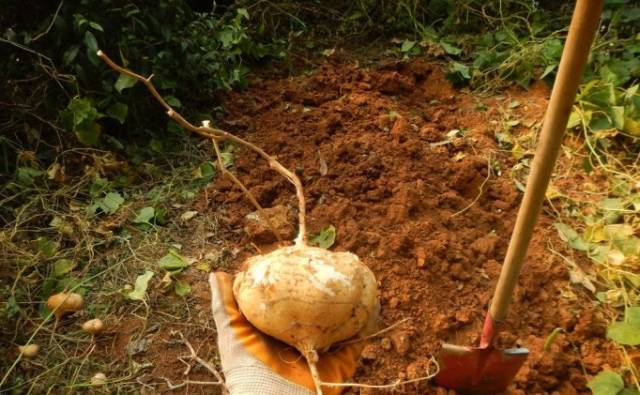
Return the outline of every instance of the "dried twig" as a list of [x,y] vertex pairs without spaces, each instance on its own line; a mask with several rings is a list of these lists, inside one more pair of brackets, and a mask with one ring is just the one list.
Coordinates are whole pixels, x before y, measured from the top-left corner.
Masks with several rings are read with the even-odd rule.
[[161,377],[166,383],[167,386],[169,390],[174,390],[179,389],[185,386],[190,384],[197,385],[221,385],[221,383],[217,382],[198,381],[190,380],[183,380],[181,383],[177,384],[173,384],[169,379],[165,377]]
[[295,241],[296,245],[306,245],[306,205],[301,181],[295,174],[286,168],[272,156],[268,154],[263,150],[255,145],[247,141],[218,128],[207,126],[196,127],[188,121],[168,104],[159,93],[151,82],[153,75],[146,78],[130,70],[115,64],[103,51],[98,50],[96,55],[110,67],[116,71],[143,83],[149,91],[165,110],[168,116],[184,128],[201,136],[212,139],[230,140],[246,147],[254,151],[264,159],[272,169],[282,175],[295,186],[299,207],[299,233]]
[[[206,369],[214,375],[218,381],[216,382],[220,385],[225,385],[224,379],[220,373],[209,363],[198,356],[195,350],[191,344],[184,336],[181,332],[177,332],[180,338],[183,343],[189,349],[190,355],[184,358],[189,358],[195,361]],[[226,389],[223,386],[223,392],[227,393]],[[189,370],[185,370],[185,374],[188,374]]]
[[[283,241],[279,232],[278,232],[270,218],[265,214],[263,209],[255,197],[234,174],[227,170],[223,163],[220,149],[216,139],[211,138],[217,158],[217,163],[219,171],[229,177],[244,193],[247,198],[254,206],[257,210],[260,217],[265,220],[268,226],[276,238],[279,243]],[[203,121],[202,123],[204,127],[209,127],[209,121]]]

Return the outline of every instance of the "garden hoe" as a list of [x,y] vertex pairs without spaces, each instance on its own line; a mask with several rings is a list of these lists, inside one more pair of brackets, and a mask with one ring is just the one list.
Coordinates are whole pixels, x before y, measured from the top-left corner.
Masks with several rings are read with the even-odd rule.
[[599,21],[604,0],[578,0],[576,4],[556,79],[553,88],[543,124],[538,147],[532,165],[525,192],[494,295],[482,329],[479,347],[474,347],[444,344],[439,360],[440,370],[436,378],[437,385],[456,390],[463,394],[495,394],[504,391],[511,382],[526,359],[529,353],[526,348],[498,349],[494,343],[507,312],[517,280],[534,228],[559,151],[581,77]]

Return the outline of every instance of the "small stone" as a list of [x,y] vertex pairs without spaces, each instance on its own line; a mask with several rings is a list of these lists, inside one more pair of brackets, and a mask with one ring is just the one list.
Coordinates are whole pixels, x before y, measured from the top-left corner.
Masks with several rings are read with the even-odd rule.
[[393,297],[389,300],[388,304],[391,309],[395,309],[399,304],[400,302],[398,298],[397,297]]
[[385,338],[382,339],[380,343],[382,349],[386,351],[387,351],[391,350],[392,346],[391,340],[390,339],[385,337]]
[[369,344],[364,347],[364,348],[361,354],[362,359],[365,361],[371,361],[376,360],[379,354],[379,348],[377,345],[373,344]]
[[459,323],[465,324],[469,323],[471,320],[468,311],[460,310],[455,313],[455,317],[456,321],[461,322]]
[[409,335],[404,332],[396,332],[391,335],[391,341],[396,352],[401,355],[405,355],[410,349],[410,342]]

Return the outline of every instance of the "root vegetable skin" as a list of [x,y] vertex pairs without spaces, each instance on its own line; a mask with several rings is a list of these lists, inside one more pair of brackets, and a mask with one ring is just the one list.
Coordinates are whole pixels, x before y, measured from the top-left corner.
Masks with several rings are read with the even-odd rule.
[[375,277],[369,268],[362,263],[356,255],[346,252],[332,252],[319,248],[299,245],[279,249],[268,254],[251,257],[245,263],[247,270],[238,274],[234,282],[234,294],[240,309],[247,319],[261,331],[296,348],[308,359],[318,350],[323,350],[338,342],[355,336],[363,329],[377,309],[377,289]]
[[84,300],[81,295],[74,293],[66,293],[62,292],[62,293],[55,294],[49,297],[47,301],[47,307],[54,312],[55,317],[58,320],[66,314],[71,313],[78,311],[82,309],[84,305]]
[[19,351],[24,358],[33,358],[38,355],[40,348],[41,347],[37,344],[27,344],[29,345],[20,346],[18,347]]
[[104,329],[104,324],[102,320],[98,319],[91,319],[82,324],[82,328],[84,331],[94,336],[100,334]]

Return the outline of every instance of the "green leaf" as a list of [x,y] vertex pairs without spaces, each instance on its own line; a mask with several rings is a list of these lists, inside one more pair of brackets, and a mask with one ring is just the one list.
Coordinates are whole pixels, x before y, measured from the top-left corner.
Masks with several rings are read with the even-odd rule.
[[174,290],[177,295],[183,297],[187,295],[191,292],[191,288],[189,284],[186,282],[181,280],[177,280],[174,285]]
[[117,192],[109,192],[101,201],[101,209],[107,214],[111,214],[115,213],[124,201],[124,198]]
[[549,64],[551,65],[547,65],[543,72],[540,76],[539,79],[543,79],[551,73],[557,68],[557,64]]
[[99,24],[95,22],[89,21],[88,23],[90,27],[97,31],[104,32],[103,27]]
[[87,125],[79,125],[74,129],[77,139],[82,143],[91,146],[97,145],[102,130],[101,125],[96,122],[93,122]]
[[413,49],[416,43],[415,41],[408,40],[404,40],[402,43],[401,47],[401,51],[405,53],[409,52],[412,48]]
[[449,64],[448,70],[448,74],[450,78],[454,79],[454,82],[459,81],[460,77],[465,80],[469,80],[471,78],[469,66],[462,63],[457,62],[453,62]]
[[98,44],[96,39],[94,35],[90,31],[86,31],[85,34],[84,38],[84,42],[89,50],[95,53],[98,49]]
[[34,184],[36,178],[42,176],[45,172],[40,170],[29,167],[18,167],[16,170],[16,180],[19,184],[28,186]]
[[625,110],[623,106],[612,106],[610,109],[610,113],[613,123],[613,125],[619,130],[623,130],[624,128],[625,116]]
[[167,96],[165,99],[165,100],[171,107],[176,108],[181,108],[182,106],[182,105],[179,99],[173,96]]
[[75,59],[76,58],[79,51],[80,47],[76,45],[69,47],[64,53],[63,56],[63,65],[66,66],[71,64]]
[[640,345],[640,307],[629,307],[625,314],[625,320],[612,323],[607,330],[607,337],[622,345],[629,345],[631,346]]
[[72,260],[68,259],[59,259],[54,263],[53,268],[53,275],[56,277],[60,277],[72,271],[76,266],[76,262]]
[[149,281],[154,276],[154,272],[147,270],[144,274],[140,275],[136,278],[134,289],[125,296],[127,299],[143,301],[145,297],[148,286]]
[[230,47],[234,41],[234,31],[228,28],[223,30],[218,33],[218,39],[222,44],[223,48],[225,48],[225,49]]
[[133,87],[137,82],[138,81],[134,78],[124,74],[120,74],[114,86],[118,93],[122,93],[123,90],[126,89]]
[[447,54],[452,55],[459,55],[462,51],[462,49],[444,41],[441,41],[440,44],[442,48]]
[[112,105],[106,110],[106,114],[110,117],[116,120],[121,124],[125,122],[128,112],[128,107],[126,104],[117,102]]
[[329,225],[329,226],[325,228],[317,235],[310,238],[310,241],[316,245],[321,248],[327,249],[331,247],[334,243],[336,238],[336,229],[333,225]]
[[136,216],[133,221],[138,224],[149,224],[152,219],[154,218],[155,214],[155,209],[152,207],[148,206],[143,208],[139,210]]
[[221,152],[221,159],[224,167],[227,168],[232,167],[234,163],[234,157],[233,153],[229,152]]
[[239,8],[236,10],[238,15],[242,16],[247,19],[249,19],[249,14],[246,8]]
[[36,239],[36,248],[38,252],[42,254],[45,258],[50,258],[54,256],[57,252],[59,247],[57,243],[45,237],[41,236]]
[[589,245],[574,229],[567,225],[562,223],[555,223],[554,225],[558,231],[561,239],[565,241],[570,247],[580,251],[589,251]]
[[609,371],[602,371],[594,378],[587,383],[587,387],[591,389],[593,395],[616,395],[624,389],[624,382],[621,376],[615,372]]
[[160,268],[169,271],[180,271],[187,267],[188,263],[185,258],[179,255],[175,250],[171,249],[167,255],[160,259],[159,264]]

